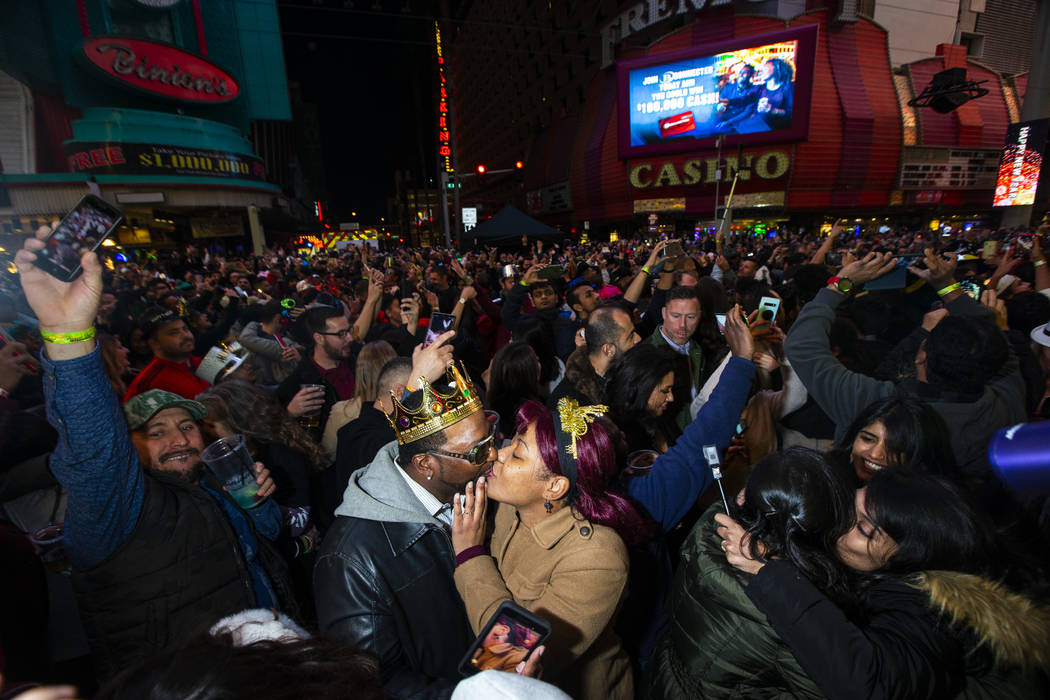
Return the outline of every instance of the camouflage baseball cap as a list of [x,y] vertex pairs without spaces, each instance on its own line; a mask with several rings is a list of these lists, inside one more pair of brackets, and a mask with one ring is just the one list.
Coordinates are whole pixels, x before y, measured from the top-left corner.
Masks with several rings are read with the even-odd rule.
[[123,406],[129,430],[136,430],[146,424],[155,414],[164,409],[175,407],[183,408],[196,420],[200,420],[207,416],[207,408],[200,403],[163,390],[153,389],[142,393],[127,401]]

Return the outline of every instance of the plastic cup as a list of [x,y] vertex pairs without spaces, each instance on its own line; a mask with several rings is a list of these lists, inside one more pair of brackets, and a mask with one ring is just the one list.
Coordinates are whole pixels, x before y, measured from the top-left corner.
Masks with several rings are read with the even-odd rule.
[[627,455],[627,473],[631,475],[639,476],[647,474],[654,464],[660,454],[653,450],[644,449],[632,452]]
[[255,500],[260,485],[256,482],[254,462],[240,434],[220,438],[208,446],[201,454],[201,459],[239,506],[244,509],[251,509],[261,504],[263,500]]
[[[321,406],[304,414],[298,419],[301,426],[305,429],[311,429],[320,427]],[[313,384],[301,384],[301,389],[312,389],[319,390],[323,396],[325,389],[325,385]]]
[[60,524],[54,524],[36,531],[29,536],[30,541],[37,547],[41,559],[48,570],[54,573],[68,573],[71,569],[71,565],[64,552],[64,527]]

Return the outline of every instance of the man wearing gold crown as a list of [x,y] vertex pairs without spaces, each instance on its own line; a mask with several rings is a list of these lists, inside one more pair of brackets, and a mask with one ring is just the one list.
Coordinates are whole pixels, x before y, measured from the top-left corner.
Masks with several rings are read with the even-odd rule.
[[474,387],[467,376],[451,363],[450,331],[425,349],[417,348],[413,355],[412,384],[417,390],[393,402],[393,411],[388,417],[398,438],[384,447],[369,465],[353,474],[319,555],[314,574],[314,592],[321,633],[370,651],[379,658],[386,691],[392,697],[447,697],[458,678],[458,663],[474,638],[453,578],[456,561],[450,536],[452,499],[488,469],[495,456],[493,432]]

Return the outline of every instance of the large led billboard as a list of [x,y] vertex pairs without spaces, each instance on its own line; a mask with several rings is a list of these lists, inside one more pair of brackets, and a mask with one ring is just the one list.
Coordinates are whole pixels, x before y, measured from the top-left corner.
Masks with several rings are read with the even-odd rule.
[[1009,128],[1000,164],[993,200],[993,207],[1006,206],[1031,205],[1035,203],[1046,148],[1049,120],[1043,119],[1013,124]]
[[694,150],[712,146],[718,137],[724,137],[723,145],[752,144],[801,140],[807,136],[815,50],[818,30],[816,24],[802,28],[620,62],[618,66],[619,104],[619,149],[622,159]]

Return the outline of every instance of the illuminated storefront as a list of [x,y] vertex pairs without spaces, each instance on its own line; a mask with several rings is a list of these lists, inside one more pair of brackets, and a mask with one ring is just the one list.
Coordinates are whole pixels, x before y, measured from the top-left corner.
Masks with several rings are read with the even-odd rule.
[[[35,154],[13,167],[8,153],[0,151],[0,235],[28,234],[37,225],[63,214],[84,194],[91,190],[124,209],[127,225],[117,233],[121,245],[171,249],[191,242],[223,240],[247,248],[264,241],[261,221],[289,204],[267,172],[266,154],[257,150],[251,138],[254,125],[291,120],[276,6],[274,0],[232,0],[228,2],[119,0],[43,0],[32,3],[7,3],[0,33],[0,83],[17,84],[37,117],[31,128],[6,133],[0,144],[19,142],[23,151]],[[0,88],[0,111],[7,94]]]

